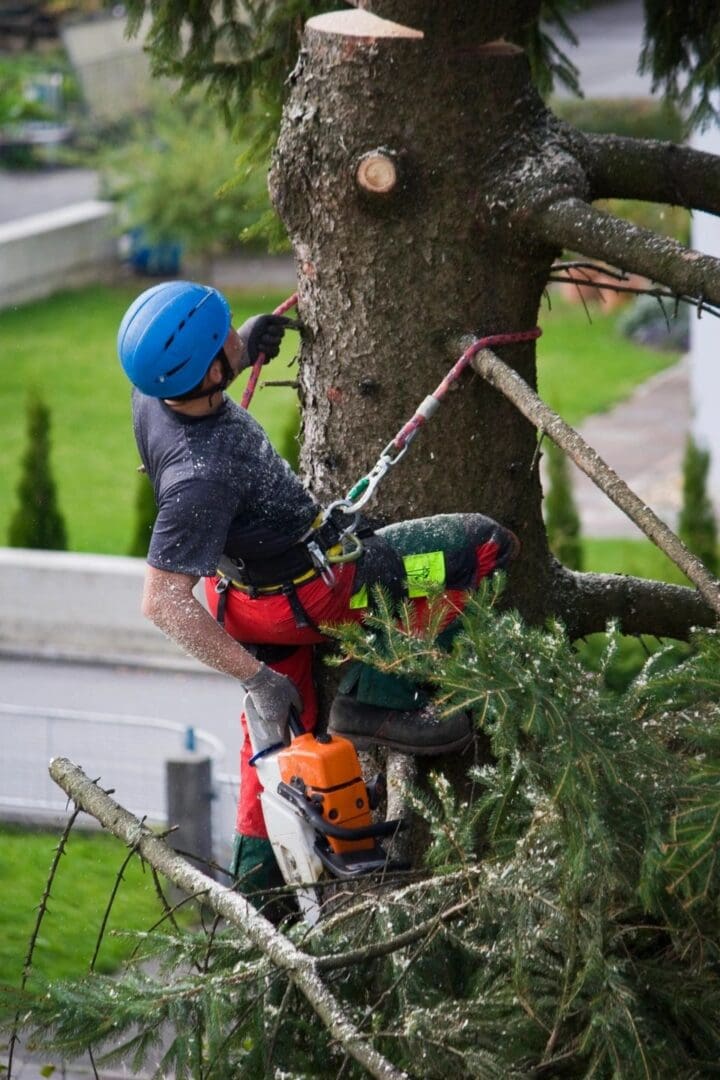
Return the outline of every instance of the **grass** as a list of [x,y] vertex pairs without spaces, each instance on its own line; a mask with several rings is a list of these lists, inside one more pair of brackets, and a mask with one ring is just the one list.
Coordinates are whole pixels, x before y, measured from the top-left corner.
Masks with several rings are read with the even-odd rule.
[[649,540],[619,539],[603,539],[583,538],[583,545],[585,560],[585,568],[589,571],[600,573],[622,573],[628,575],[658,580],[681,585],[690,585],[689,581],[673,562]]
[[[682,585],[690,584],[678,568],[648,540],[583,538],[584,569],[599,573],[619,573]],[[626,636],[621,638],[618,652],[611,664],[606,677],[607,684],[616,691],[623,691],[634,676],[638,674],[648,657],[665,643],[651,636],[635,637]],[[606,633],[596,633],[576,644],[583,661],[589,669],[598,671],[607,639]],[[667,663],[678,662],[689,655],[691,647],[683,642],[672,642],[672,653],[667,656]]]
[[[0,446],[0,544],[5,543],[20,473],[20,460],[25,444],[25,403],[29,388],[38,389],[52,413],[51,460],[69,536],[69,548],[73,551],[124,554],[131,543],[138,458],[131,429],[129,387],[115,355],[115,336],[124,310],[141,289],[140,283],[124,288],[98,286],[57,295],[49,299],[0,313],[0,354],[3,358],[3,378],[0,393],[0,423],[4,436]],[[257,393],[251,408],[275,444],[283,446],[296,404],[296,395],[291,388],[271,388]],[[285,298],[277,294],[229,294],[236,326],[258,311],[271,310]],[[297,336],[289,333],[281,354],[266,370],[269,378],[288,378],[287,363],[294,351]],[[236,397],[243,391],[239,382],[232,395]]]
[[[102,833],[74,831],[71,835],[53,886],[49,908],[41,927],[34,956],[33,971],[35,976],[46,979],[80,976],[86,973],[93,954],[103,916],[119,869],[128,851],[114,838]],[[0,893],[2,900],[0,919],[0,982],[16,986],[20,983],[24,961],[59,834],[3,825],[0,829]],[[133,859],[127,869],[115,900],[95,969],[102,973],[114,972],[133,950],[135,943],[132,939],[112,936],[112,929],[145,931],[162,917],[163,912],[149,872],[144,872],[138,859]]]
[[599,305],[592,305],[590,323],[582,304],[571,303],[553,291],[551,309],[541,311],[540,320],[543,334],[538,343],[538,391],[541,397],[569,423],[575,425],[589,415],[607,410],[630,395],[637,385],[677,361],[678,353],[660,351],[637,345],[621,336],[615,328],[616,313],[609,313]]

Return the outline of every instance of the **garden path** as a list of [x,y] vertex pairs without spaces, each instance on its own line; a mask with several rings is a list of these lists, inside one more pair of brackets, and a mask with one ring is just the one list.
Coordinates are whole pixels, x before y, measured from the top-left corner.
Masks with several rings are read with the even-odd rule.
[[[672,528],[676,528],[682,500],[682,461],[686,438],[690,429],[691,413],[689,378],[689,359],[685,357],[676,364],[641,384],[630,397],[607,412],[589,417],[580,427],[581,434],[609,465],[614,468],[636,494],[646,503]],[[590,537],[623,537],[639,539],[644,534],[583,474],[572,465],[574,489],[584,535]]]

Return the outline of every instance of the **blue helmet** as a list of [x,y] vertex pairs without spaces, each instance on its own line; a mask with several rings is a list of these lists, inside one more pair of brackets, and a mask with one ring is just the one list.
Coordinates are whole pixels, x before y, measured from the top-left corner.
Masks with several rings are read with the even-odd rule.
[[185,281],[172,281],[153,286],[142,293],[128,309],[120,325],[117,342],[118,354],[123,368],[130,381],[145,395],[161,398],[173,398],[182,395],[200,383],[214,358],[225,342],[231,323],[231,312],[226,299],[214,288]]

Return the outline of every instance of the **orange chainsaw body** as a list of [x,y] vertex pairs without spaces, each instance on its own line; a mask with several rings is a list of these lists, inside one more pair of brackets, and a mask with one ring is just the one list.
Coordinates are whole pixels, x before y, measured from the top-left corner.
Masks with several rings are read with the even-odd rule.
[[[337,735],[316,737],[308,732],[294,738],[289,746],[279,752],[278,761],[283,782],[295,788],[303,787],[305,796],[329,824],[351,828],[359,828],[371,825],[372,821],[368,791],[362,776],[359,758],[351,741]],[[371,849],[376,845],[372,839],[346,840],[328,836],[328,842],[334,852],[341,853]]]

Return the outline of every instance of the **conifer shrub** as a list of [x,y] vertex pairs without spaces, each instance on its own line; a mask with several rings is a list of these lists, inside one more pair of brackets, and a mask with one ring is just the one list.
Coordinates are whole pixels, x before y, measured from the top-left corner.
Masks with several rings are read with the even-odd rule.
[[550,548],[559,561],[569,568],[575,570],[583,570],[583,560],[580,518],[574,501],[568,460],[562,450],[553,443],[548,443],[546,452],[547,456],[547,471],[549,486],[544,498],[544,513],[546,530]]
[[[611,692],[604,677],[618,640],[612,627],[601,671],[588,673],[560,624],[528,628],[514,611],[501,609],[499,579],[471,600],[449,652],[436,643],[443,605],[433,601],[427,633],[419,634],[409,607],[397,618],[382,590],[367,623],[338,629],[344,655],[434,686],[441,711],[468,710],[491,750],[480,765],[467,753],[468,784],[453,788],[439,761],[427,784],[410,793],[411,807],[425,818],[430,832],[422,866],[410,873],[389,875],[382,888],[344,887],[327,916],[314,928],[292,921],[281,929],[315,960],[317,971],[361,1031],[394,1066],[414,1077],[641,1076],[702,1076],[720,1059],[720,924],[716,918],[720,893],[718,782],[720,774],[719,632],[699,631],[690,656],[679,664],[668,650],[654,655],[624,693]],[[362,1076],[287,977],[238,930],[211,926],[206,934],[189,934],[169,924],[139,938],[137,960],[121,976],[43,985],[36,991],[0,993],[0,1019],[10,1022],[20,1006],[24,1024],[41,1044],[71,1054],[93,1045],[96,1063],[103,1046],[139,1072],[166,1028],[159,1071],[182,1077]]]
[[129,555],[142,558],[147,556],[151,536],[157,514],[157,509],[153,487],[146,473],[143,471],[138,473],[136,484],[135,511],[135,529],[132,541],[128,550]]
[[18,505],[9,525],[8,544],[13,547],[59,550],[67,549],[67,533],[64,518],[59,508],[57,491],[50,460],[50,433],[51,419],[49,410],[38,395],[31,395],[27,402],[27,444],[21,463],[21,474],[17,490]]
[[713,573],[718,574],[718,541],[717,524],[712,503],[709,497],[707,484],[710,465],[710,452],[700,448],[690,436],[687,441],[683,461],[683,501],[678,526],[678,533],[686,545]]

